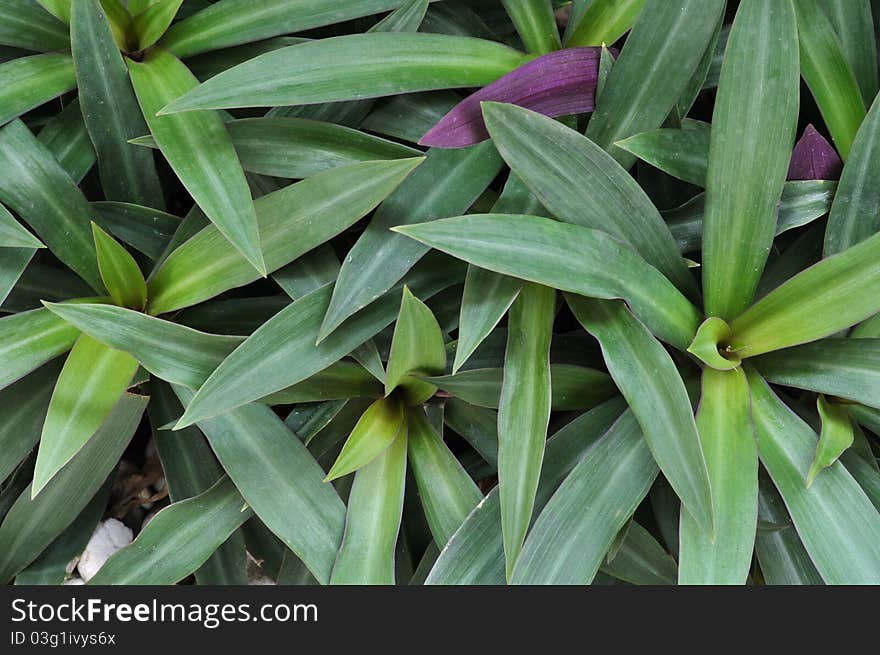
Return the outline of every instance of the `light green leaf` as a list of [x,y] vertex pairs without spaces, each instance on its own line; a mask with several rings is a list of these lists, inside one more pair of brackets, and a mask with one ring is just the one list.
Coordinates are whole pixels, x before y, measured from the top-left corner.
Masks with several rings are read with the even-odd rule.
[[751,565],[755,539],[758,501],[758,455],[752,423],[748,382],[742,368],[721,372],[706,366],[702,374],[702,395],[696,417],[696,421],[709,474],[715,518],[715,531],[705,530],[686,512],[681,512],[680,527],[679,584],[745,585]]
[[703,529],[713,529],[713,507],[708,470],[686,388],[668,352],[628,310],[622,303],[603,302],[567,295],[567,301],[576,317],[586,329],[598,339],[610,373],[642,427],[646,441],[665,476],[691,515]]
[[216,112],[200,112],[182,116],[157,116],[156,112],[170,101],[196,86],[197,80],[180,61],[162,49],[152,49],[142,62],[127,60],[132,82],[149,129],[172,168],[199,206],[236,249],[264,276],[267,272],[260,244],[261,237],[251,196],[238,159],[221,119]]
[[729,345],[740,357],[745,358],[823,338],[855,324],[880,311],[880,296],[872,291],[880,282],[880,234],[876,234],[840,253],[827,258],[812,266],[773,290],[730,323],[733,336]]
[[145,307],[147,291],[143,276],[134,258],[116,241],[93,222],[92,227],[97,254],[98,267],[103,281],[111,296],[117,305],[140,311]]
[[0,125],[5,123],[46,102],[76,87],[73,63],[70,54],[50,53],[17,58],[7,62],[0,64]]
[[[343,531],[345,507],[331,485],[322,482],[324,473],[303,444],[288,430],[277,416],[266,406],[251,404],[228,412],[217,418],[201,421],[199,425],[224,468],[247,503],[274,534],[304,562],[319,581],[328,582]],[[193,391],[175,385],[174,390],[185,406],[192,400]]]
[[198,496],[173,503],[159,512],[140,533],[134,542],[113,554],[101,568],[89,581],[89,585],[168,585],[175,584],[198,569],[227,538],[253,514],[230,479],[225,476],[212,487]]
[[450,451],[441,437],[428,422],[423,412],[418,408],[408,409],[408,455],[413,474],[418,485],[420,500],[435,543],[440,549],[445,545],[474,508],[484,496],[456,458]]
[[376,33],[330,37],[268,52],[213,77],[193,90],[183,89],[175,95],[169,95],[163,114],[204,109],[326,103],[449,88],[483,86],[510,72],[527,59],[523,54],[499,43],[475,38],[421,33]]
[[141,12],[134,16],[129,30],[137,41],[137,50],[143,50],[154,44],[166,31],[171,24],[181,5],[184,0],[157,0]]
[[549,0],[501,0],[504,8],[516,28],[527,51],[533,54],[544,54],[560,48],[560,40],[553,9],[553,3]]
[[513,584],[589,584],[593,579],[615,537],[647,493],[657,474],[658,470],[633,414],[627,411],[593,446],[567,476],[539,515],[527,539],[512,578]]
[[443,336],[437,321],[429,308],[404,287],[400,309],[395,326],[386,372],[385,391],[387,397],[399,386],[408,405],[419,405],[434,394],[436,387],[419,379],[424,376],[440,373],[446,368],[446,354]]
[[0,390],[26,375],[48,361],[70,349],[79,335],[79,331],[44,308],[30,311],[11,315],[0,318],[0,361],[4,362],[0,374]]
[[403,429],[383,453],[356,473],[349,497],[345,526],[345,534],[330,579],[330,584],[360,584],[387,585],[394,584],[395,549],[402,517],[407,458],[407,435],[405,423]]
[[841,252],[880,231],[880,188],[871,181],[880,176],[880,102],[874,101],[868,113],[855,136],[847,163],[844,167],[828,220],[825,236],[824,253],[826,257]]
[[531,216],[490,214],[465,216],[394,228],[403,234],[483,268],[566,291],[604,299],[623,298],[639,318],[660,338],[683,350],[690,342],[700,322],[699,311],[659,272],[626,245],[602,231]]
[[817,399],[817,408],[822,422],[821,431],[812,464],[806,478],[806,487],[810,487],[820,472],[835,463],[844,451],[852,445],[854,440],[853,425],[845,406],[831,403],[821,394]]
[[[348,228],[377,205],[420,163],[423,159],[405,159],[394,161],[366,162],[327,171],[259,198],[255,204],[260,232],[262,236],[267,270],[273,272]],[[175,250],[165,261],[149,281],[149,312],[156,315],[198,303],[233,288],[255,281],[260,277],[243,256],[231,246],[215,227],[210,226],[203,229]]]
[[635,134],[660,127],[674,107],[700,64],[704,53],[712,39],[725,6],[724,0],[686,0],[672,4],[662,0],[650,0],[638,14],[630,34],[613,68],[588,126],[586,135],[628,169],[634,162],[632,156],[614,147],[614,143]]
[[[706,188],[707,192],[703,231],[703,288],[707,315],[731,320],[751,303],[773,239],[777,207],[786,176],[796,129],[799,99],[796,19],[789,0],[745,0],[738,9],[726,50],[713,117]],[[751,119],[756,115],[763,117],[758,123]]]
[[321,340],[333,332],[342,322],[389,289],[427,252],[428,248],[388,230],[396,225],[420,223],[436,218],[464,214],[498,174],[503,163],[492,143],[486,142],[466,149],[430,149],[423,164],[383,202],[364,232],[347,255],[334,287],[332,300],[320,334]]
[[[401,285],[349,321],[345,330],[335,333],[316,346],[318,331],[330,299],[330,288],[325,286],[296,301],[278,313],[257,330],[219,366],[200,389],[178,426],[183,427],[203,418],[216,415],[304,380],[338,360],[393,322],[398,310]],[[416,294],[426,298],[460,280],[464,271],[449,265],[448,260],[425,261],[425,267],[415,269],[405,282]]]
[[76,303],[45,303],[51,316],[62,322],[60,326],[66,327],[70,334],[78,334],[77,328],[108,347],[129,353],[146,369],[163,380],[195,389],[201,386],[215,368],[243,341],[242,337],[209,334],[138,312],[106,304]]
[[555,290],[535,284],[525,284],[511,307],[503,381],[499,403],[498,426],[498,471],[502,529],[507,578],[510,579],[531,521],[540,474],[550,414],[551,390],[549,351],[555,314]]
[[149,207],[120,202],[99,202],[90,203],[93,212],[93,221],[120,240],[146,255],[155,261],[162,253],[175,232],[182,222],[178,217]]
[[36,497],[53,477],[79,452],[105,421],[130,384],[138,365],[137,361],[127,353],[111,349],[85,335],[81,335],[70,352],[56,384],[42,431],[33,482],[32,497]]
[[384,452],[399,435],[407,433],[404,407],[397,396],[377,400],[366,411],[355,426],[344,445],[338,457],[323,481],[328,482],[362,468],[371,462]]
[[71,28],[71,42],[82,114],[97,155],[102,184],[107,199],[123,201],[162,208],[164,201],[152,154],[127,143],[128,139],[144,133],[147,129],[130,82],[127,68],[116,44],[106,16],[97,0],[81,0],[73,5]]
[[0,247],[4,248],[1,252],[6,254],[6,248],[15,248],[38,249],[46,247],[36,237],[18,223],[9,211],[0,204]]
[[564,222],[604,231],[628,243],[651,264],[660,270],[681,289],[696,295],[696,286],[660,214],[634,179],[597,145],[579,133],[550,118],[513,105],[485,102],[483,108],[487,127],[492,137],[492,141],[506,161],[548,211]]
[[636,156],[640,159],[679,179],[704,188],[706,184],[706,177],[710,140],[710,124],[685,118],[681,128],[663,128],[640,133],[615,143],[616,146]]
[[761,460],[783,498],[799,535],[816,568],[827,584],[880,584],[880,515],[863,491],[841,463],[834,463],[815,479],[809,490],[804,483],[811,464],[817,440],[816,434],[786,406],[755,371],[747,371],[751,391],[752,409]]
[[11,208],[30,226],[57,257],[99,292],[104,290],[98,269],[94,244],[90,226],[90,210],[86,198],[47,148],[37,140],[21,121],[16,120],[0,129],[0,169],[4,170],[4,175],[0,176],[0,200]]
[[307,403],[319,401],[355,398],[380,398],[384,393],[383,384],[360,364],[343,360],[335,363],[305,380],[260,399],[260,401],[269,405]]
[[[566,47],[595,46],[614,43],[631,27],[634,20],[645,4],[646,0],[595,0],[588,4],[586,11],[575,24],[568,27],[568,33],[565,43]],[[576,18],[572,13],[572,21]]]
[[695,356],[708,366],[720,371],[727,371],[738,367],[741,361],[736,353],[730,352],[724,344],[728,341],[731,335],[730,329],[727,323],[718,317],[708,317],[700,326],[691,345],[687,348],[688,352]]
[[23,491],[0,526],[0,580],[7,581],[36,558],[79,514],[105,481],[115,466],[136,429],[148,401],[146,397],[125,394],[98,431],[36,498],[32,498],[30,488]]
[[[809,87],[832,137],[837,150],[843,160],[847,161],[851,145],[861,122],[865,116],[865,105],[856,79],[844,53],[839,39],[822,3],[815,0],[793,0],[797,21],[801,74]],[[876,59],[874,64],[876,76]]]

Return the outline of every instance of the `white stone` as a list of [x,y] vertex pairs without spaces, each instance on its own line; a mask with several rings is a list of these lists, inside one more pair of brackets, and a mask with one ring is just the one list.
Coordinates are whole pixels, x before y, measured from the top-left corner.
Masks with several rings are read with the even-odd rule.
[[80,558],[77,568],[80,575],[86,582],[92,578],[104,564],[110,556],[132,542],[133,532],[121,522],[116,519],[110,518],[100,523],[93,534]]

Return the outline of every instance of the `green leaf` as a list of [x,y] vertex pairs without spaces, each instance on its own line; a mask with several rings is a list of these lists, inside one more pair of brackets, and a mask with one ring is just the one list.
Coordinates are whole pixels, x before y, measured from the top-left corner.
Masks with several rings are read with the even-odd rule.
[[859,85],[865,104],[871,104],[878,91],[877,49],[873,28],[872,5],[871,0],[829,0],[823,3],[823,8],[833,24],[844,55]]
[[134,258],[116,241],[93,222],[92,227],[97,254],[98,266],[103,281],[111,296],[117,305],[137,310],[142,310],[146,303],[147,288],[143,276]]
[[618,551],[612,560],[603,564],[599,570],[614,577],[632,584],[647,585],[675,585],[678,577],[677,565],[673,559],[644,527],[632,520],[628,525],[627,533]]
[[504,8],[516,28],[527,51],[533,54],[544,54],[560,48],[561,44],[554,14],[553,5],[550,0],[501,0]]
[[89,585],[167,585],[174,584],[196,571],[235,530],[254,514],[245,504],[241,495],[228,477],[224,477],[211,488],[198,496],[173,503],[158,513],[131,544],[113,554],[90,581]]
[[869,181],[880,175],[880,102],[875,101],[855,136],[847,163],[844,167],[828,220],[825,236],[824,253],[826,257],[841,252],[880,231],[880,189]]
[[[776,211],[787,173],[797,122],[799,94],[796,27],[794,13],[788,0],[745,0],[738,9],[727,46],[712,123],[707,181],[706,209],[703,224],[703,286],[706,314],[730,321],[751,303],[772,242],[776,223]],[[757,122],[751,119],[756,115],[763,117]]]
[[0,390],[26,375],[48,361],[70,349],[79,335],[79,330],[64,321],[45,309],[37,309],[0,318],[0,361],[4,362],[0,374]]
[[394,230],[483,268],[562,290],[599,298],[623,298],[639,318],[659,337],[683,350],[690,342],[700,322],[699,312],[659,271],[648,264],[631,249],[606,233],[597,230],[532,216],[490,214],[465,216],[434,221],[419,225],[398,227]]
[[456,398],[450,398],[445,402],[444,421],[449,427],[471,445],[478,454],[492,467],[497,469],[497,412],[477,407]]
[[0,45],[42,52],[69,49],[69,31],[67,25],[55,18],[35,3],[23,3],[19,0],[0,0]]
[[616,146],[636,156],[640,159],[679,179],[704,188],[706,184],[707,162],[710,144],[710,124],[685,118],[680,129],[664,128],[640,133],[615,143]]
[[701,528],[686,511],[681,514],[680,533],[679,584],[741,585],[746,583],[751,565],[755,539],[758,501],[758,455],[752,423],[748,382],[742,368],[721,372],[708,367],[702,372],[702,396],[696,417],[696,421],[709,474],[715,518],[715,532]]
[[51,317],[59,316],[62,325],[75,335],[79,332],[72,325],[108,347],[129,353],[145,368],[161,379],[192,388],[198,388],[227,355],[243,342],[243,337],[209,334],[134,311],[106,304],[76,303],[45,303]]
[[817,398],[817,408],[822,422],[821,431],[813,460],[806,478],[807,489],[811,486],[819,473],[836,462],[843,452],[851,446],[854,440],[853,425],[845,406],[833,404],[822,395]]
[[[595,0],[588,4],[586,11],[573,28],[569,27],[570,32],[567,37],[565,43],[566,47],[595,46],[615,43],[630,27],[645,4],[647,0]],[[572,19],[576,18],[573,13]]]
[[403,405],[396,396],[377,400],[366,411],[355,426],[344,445],[338,457],[323,481],[328,482],[353,472],[364,467],[384,452],[399,435],[406,433],[406,423]]
[[793,0],[797,21],[797,30],[800,52],[800,64],[801,74],[808,85],[842,159],[847,161],[851,145],[861,122],[865,116],[865,106],[857,81],[849,64],[833,25],[822,4],[816,0]]
[[389,159],[403,159],[422,155],[420,151],[340,125],[320,121],[291,117],[261,117],[229,121],[225,124],[242,166],[245,170],[261,174],[287,178],[305,178],[328,169],[359,162]]
[[721,371],[725,371],[737,368],[741,361],[734,352],[729,352],[723,344],[727,342],[731,335],[730,329],[727,323],[718,317],[708,317],[700,326],[691,345],[687,348],[688,352],[695,356],[708,366]]
[[42,432],[31,493],[35,498],[53,477],[79,452],[105,421],[130,384],[138,365],[137,361],[127,353],[111,349],[83,334],[73,346],[55,386]]
[[465,149],[430,149],[423,164],[383,202],[364,232],[347,255],[334,287],[332,301],[319,336],[322,340],[349,317],[389,289],[427,252],[428,248],[388,230],[396,225],[421,223],[436,218],[464,214],[497,175],[503,164],[492,143],[487,142]]
[[399,386],[407,405],[419,405],[435,394],[436,387],[419,379],[424,376],[440,373],[446,368],[446,354],[443,336],[437,321],[429,308],[404,287],[400,309],[395,326],[386,372],[385,390],[386,396],[392,393]]
[[628,310],[622,303],[603,302],[567,295],[567,302],[585,329],[598,339],[610,373],[642,427],[646,441],[665,476],[694,520],[704,529],[711,530],[714,524],[712,499],[708,470],[686,388],[668,352]]
[[763,355],[753,360],[753,364],[768,382],[812,391],[880,408],[880,338],[853,339],[831,338]]
[[6,480],[14,470],[38,442],[52,393],[61,365],[53,362],[30,374],[0,392],[0,480]]
[[394,9],[406,4],[406,0],[349,0],[342,4],[335,0],[256,0],[223,0],[202,10],[173,26],[162,41],[163,45],[180,57],[187,57],[198,53],[269,38],[278,35],[304,31]]
[[127,68],[119,51],[106,16],[97,0],[86,0],[72,4],[71,42],[83,119],[96,150],[103,189],[108,200],[117,200],[158,207],[164,207],[164,201],[152,154],[127,143],[128,139],[144,133],[147,129],[130,82]]
[[145,119],[164,156],[195,201],[229,242],[264,276],[267,272],[260,246],[260,234],[252,199],[242,169],[221,119],[216,112],[200,112],[182,116],[157,116],[156,112],[171,100],[196,86],[197,80],[180,61],[162,49],[152,49],[142,62],[127,60],[132,82]]
[[62,110],[49,120],[36,137],[52,154],[61,166],[75,182],[79,183],[96,162],[96,154],[88,132],[85,126],[78,98],[68,103]]
[[141,12],[134,16],[129,30],[137,40],[137,50],[144,50],[159,40],[171,24],[181,5],[184,0],[157,0]]
[[[199,425],[224,468],[248,504],[272,532],[305,563],[318,580],[323,583],[328,582],[343,531],[345,507],[331,485],[322,482],[323,472],[306,448],[268,407],[252,404],[228,412],[214,419],[201,421]],[[194,394],[184,387],[174,386],[175,392],[184,405],[188,405]]]
[[402,516],[407,457],[407,434],[405,426],[385,451],[356,473],[349,497],[345,523],[345,534],[330,579],[330,584],[358,584],[387,585],[394,584],[395,549]]
[[523,54],[499,43],[475,38],[421,33],[365,33],[325,38],[269,52],[219,74],[192,90],[182,89],[175,95],[169,94],[162,114],[205,109],[313,104],[370,98],[438,89],[483,86],[510,72],[526,60]]
[[2,307],[8,296],[15,286],[24,272],[36,252],[36,249],[30,248],[2,248],[0,251],[0,265],[0,307]]
[[834,463],[817,478],[808,490],[804,484],[813,456],[817,440],[816,434],[788,408],[779,399],[755,371],[748,371],[754,421],[760,458],[784,500],[799,535],[816,568],[827,584],[877,584],[880,580],[880,515],[863,491],[841,463]]
[[[589,409],[617,394],[616,386],[607,374],[590,368],[566,364],[552,364],[550,368],[551,386],[551,408],[555,411],[568,411]],[[500,368],[466,370],[453,375],[433,377],[428,379],[432,384],[470,404],[487,408],[498,408],[504,370]]]
[[76,87],[73,63],[70,54],[51,53],[22,57],[0,64],[0,126],[34,108]]
[[[504,552],[501,531],[501,518],[498,487],[496,486],[471,512],[466,520],[445,546],[427,579],[426,584],[505,584]],[[538,514],[568,474],[617,419],[626,406],[620,398],[608,402],[574,419],[547,441],[535,505],[535,510]],[[455,404],[451,401],[447,407],[451,407]]]
[[95,291],[102,292],[103,286],[98,269],[94,244],[90,226],[90,210],[86,198],[47,148],[36,139],[21,121],[13,121],[0,130],[0,168],[6,172],[0,179],[0,199],[23,219],[58,258],[92,286]]
[[36,498],[32,498],[30,488],[23,491],[0,526],[0,580],[7,581],[36,558],[79,514],[105,481],[115,466],[136,429],[148,401],[146,397],[125,394],[98,431]]
[[355,398],[378,398],[384,394],[383,384],[359,363],[344,361],[339,361],[305,380],[260,399],[260,401],[269,405],[307,403],[319,401]]
[[414,477],[418,485],[420,500],[435,543],[441,548],[446,544],[476,505],[482,500],[483,495],[442,439],[427,421],[423,412],[416,407],[408,411],[408,456]]
[[[272,272],[296,259],[349,227],[375,207],[420,163],[423,159],[405,159],[395,161],[365,162],[327,171],[259,198],[255,204],[259,229],[265,245],[264,254],[267,270]],[[209,225],[176,249],[165,261],[149,281],[149,312],[155,315],[195,304],[233,288],[255,281],[260,277],[239,251],[232,247],[215,227]]]
[[5,248],[15,248],[38,249],[46,247],[27,230],[20,225],[6,208],[0,205],[0,247]]
[[[330,288],[325,286],[296,301],[278,313],[257,330],[216,369],[202,386],[178,426],[183,427],[203,418],[213,416],[297,383],[324,369],[392,323],[399,307],[400,286],[348,321],[345,329],[333,334],[316,346],[318,331],[330,298]],[[460,280],[456,275],[464,273],[450,266],[448,261],[427,262],[425,269],[415,271],[405,282],[414,292],[426,298]]]
[[[765,583],[771,585],[822,585],[823,581],[812,562],[792,523],[782,499],[765,473],[759,477],[758,514],[759,524],[755,544],[755,551]],[[780,527],[773,529],[761,529],[761,524]]]
[[550,118],[513,105],[485,102],[483,108],[486,124],[495,145],[506,161],[547,210],[564,222],[604,231],[630,244],[649,263],[656,267],[679,287],[696,295],[696,286],[660,214],[634,179],[597,145],[579,133]]
[[[176,502],[195,497],[211,488],[224,474],[203,434],[194,427],[175,432],[160,429],[182,413],[182,408],[171,386],[153,381],[150,385],[151,402],[148,409],[153,438],[160,461],[171,501]],[[246,561],[247,557],[244,537],[242,531],[237,531],[223,543],[195,573],[196,582],[201,585],[247,585]],[[243,508],[244,500],[238,507]]]
[[[776,223],[775,234],[778,235],[788,230],[805,225],[827,214],[831,208],[838,184],[833,181],[814,180],[785,182],[781,198],[776,208]],[[663,213],[671,232],[675,238],[681,252],[685,253],[701,249],[703,234],[703,222],[706,196],[703,192],[679,207]]]
[[44,9],[63,22],[69,24],[71,20],[72,4],[72,0],[36,0]]
[[838,254],[822,260],[773,290],[730,323],[733,336],[729,345],[740,357],[745,358],[823,338],[855,324],[880,311],[880,297],[872,291],[880,281],[880,233]]
[[584,456],[562,483],[539,515],[527,539],[511,580],[515,584],[589,584],[593,579],[615,537],[647,493],[657,474],[658,470],[633,414],[627,411]]
[[499,403],[498,426],[498,471],[502,529],[507,577],[509,579],[519,556],[532,516],[539,479],[550,414],[551,389],[549,353],[555,309],[556,294],[553,289],[534,284],[525,284],[511,307],[505,356],[504,376]]
[[94,202],[89,204],[93,211],[93,220],[105,230],[127,244],[146,255],[155,261],[162,253],[175,232],[182,222],[178,217],[149,207],[120,202]]
[[676,104],[702,60],[703,54],[711,41],[725,5],[724,0],[686,0],[676,3],[669,3],[662,0],[650,0],[639,13],[631,32],[613,68],[588,126],[586,135],[628,169],[634,162],[632,156],[614,147],[614,143],[635,134],[660,127]]

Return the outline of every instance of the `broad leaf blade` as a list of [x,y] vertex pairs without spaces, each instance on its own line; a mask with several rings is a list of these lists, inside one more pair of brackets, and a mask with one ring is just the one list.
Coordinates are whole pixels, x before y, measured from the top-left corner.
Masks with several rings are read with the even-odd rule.
[[141,311],[146,303],[147,291],[145,281],[136,261],[121,245],[94,223],[91,224],[96,248],[99,271],[106,288],[117,305]]
[[70,54],[50,53],[17,58],[0,65],[0,126],[32,109],[76,87],[73,63]]
[[0,358],[4,363],[0,377],[0,389],[4,388],[50,360],[71,348],[79,335],[79,330],[45,309],[37,309],[0,318]]
[[129,72],[145,119],[164,156],[199,206],[225,236],[259,272],[265,275],[267,271],[260,245],[260,234],[252,199],[238,159],[221,119],[216,112],[200,112],[182,116],[156,116],[157,112],[172,99],[178,97],[194,87],[197,82],[187,68],[172,55],[160,49],[153,49],[141,63],[128,60]]
[[436,390],[434,386],[419,379],[422,376],[440,373],[446,368],[446,354],[443,336],[439,324],[429,308],[404,287],[400,309],[395,326],[386,371],[385,392],[387,397],[399,386],[408,405],[418,405],[430,398]]
[[404,407],[397,397],[379,399],[372,404],[360,418],[343,446],[339,455],[325,478],[325,483],[351,473],[366,466],[388,448],[400,434],[406,434],[406,420]]
[[[725,55],[713,117],[707,179],[707,197],[703,236],[703,286],[707,315],[731,320],[751,303],[773,239],[777,204],[784,184],[796,127],[799,98],[797,33],[794,13],[788,0],[745,0],[738,9]],[[752,120],[753,114],[763,117],[757,122]],[[747,112],[741,111],[744,105],[751,109]]]
[[514,24],[527,51],[536,54],[544,54],[560,47],[560,40],[553,10],[553,6],[551,0],[501,0],[505,10]]

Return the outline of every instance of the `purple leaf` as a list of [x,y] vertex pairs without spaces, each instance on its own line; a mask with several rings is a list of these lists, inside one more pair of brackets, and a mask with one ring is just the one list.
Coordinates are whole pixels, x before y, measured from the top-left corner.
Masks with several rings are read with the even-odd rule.
[[555,51],[534,59],[469,96],[456,106],[421,138],[420,145],[447,148],[465,147],[490,138],[483,120],[480,102],[495,101],[514,104],[551,117],[588,112],[593,110],[601,50],[599,47],[579,47]]
[[788,180],[835,180],[839,178],[843,163],[834,148],[810,123],[806,128],[793,150],[787,177]]

